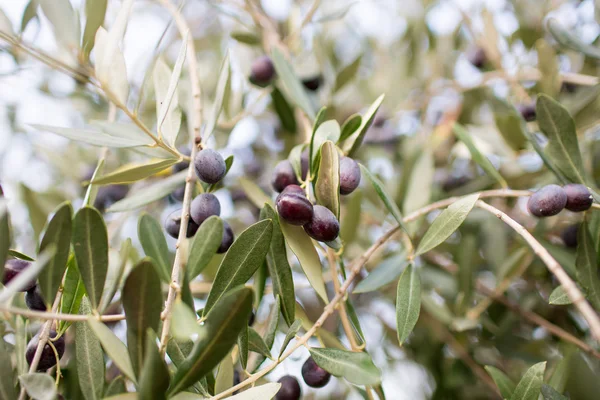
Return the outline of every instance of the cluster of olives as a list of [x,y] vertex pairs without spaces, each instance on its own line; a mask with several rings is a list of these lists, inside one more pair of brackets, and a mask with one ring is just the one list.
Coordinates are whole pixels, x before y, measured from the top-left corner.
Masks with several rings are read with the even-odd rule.
[[[226,164],[222,156],[217,152],[211,149],[203,149],[197,153],[194,159],[194,167],[197,177],[202,181],[209,184],[215,184],[222,180],[227,171]],[[219,216],[221,211],[221,207],[220,203],[215,195],[211,193],[202,193],[195,197],[190,206],[190,215],[186,232],[188,238],[194,236],[202,223],[211,216]],[[167,218],[165,225],[165,229],[168,234],[174,238],[178,237],[181,224],[181,208],[171,213]],[[234,241],[234,234],[230,225],[225,221],[223,221],[224,227],[222,241],[217,253],[222,253],[226,252]],[[174,171],[178,172],[188,167],[188,163],[182,162],[174,166]],[[183,198],[183,192],[180,197]]]
[[588,210],[592,206],[593,198],[587,187],[581,184],[568,184],[563,187],[554,184],[550,184],[541,188],[530,197],[527,204],[528,209],[531,214],[537,217],[547,217],[556,215],[564,209],[574,212],[580,212]]
[[[31,280],[22,290],[25,294],[25,301],[28,308],[37,311],[47,311],[46,305],[36,280]],[[4,266],[4,273],[2,281],[4,285],[6,285],[31,265],[29,262],[17,259],[9,259]],[[49,344],[45,344],[37,369],[39,371],[44,371],[56,365],[56,358],[54,352]],[[39,340],[39,333],[31,339],[26,348],[26,359],[29,365],[32,363]],[[59,360],[64,353],[65,347],[64,337],[61,337],[52,342],[58,354]],[[56,331],[52,330],[49,337],[56,337]]]
[[[267,56],[262,56],[256,59],[255,59],[251,67],[249,79],[252,83],[262,87],[266,86],[272,82],[276,74],[275,68],[271,59]],[[303,86],[308,90],[313,92],[318,90],[322,83],[322,77],[318,75],[314,77],[304,79],[301,81]]]
[[[279,216],[285,221],[293,225],[303,226],[306,233],[317,241],[326,242],[334,241],[338,237],[340,228],[339,222],[334,214],[326,207],[319,205],[313,205],[306,196],[305,192],[300,186],[294,170],[289,160],[283,160],[276,165],[272,184],[274,189],[280,193],[276,199],[276,206]],[[352,193],[360,184],[361,174],[358,163],[349,157],[343,157],[340,161],[340,194],[345,195]],[[308,172],[308,152],[303,152],[301,159],[302,178],[305,179]]]
[[[303,379],[308,386],[315,388],[322,388],[328,383],[331,377],[331,374],[322,368],[318,366],[312,357],[309,357],[303,365],[301,371]],[[294,377],[290,375],[285,375],[277,381],[281,383],[281,387],[275,397],[276,400],[298,400],[301,396],[301,389],[298,380]]]

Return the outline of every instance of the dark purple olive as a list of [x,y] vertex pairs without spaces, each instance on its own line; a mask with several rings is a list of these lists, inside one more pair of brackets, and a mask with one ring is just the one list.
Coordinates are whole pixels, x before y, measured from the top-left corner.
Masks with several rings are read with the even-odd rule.
[[184,197],[185,189],[185,185],[182,185],[174,190],[171,194],[171,198],[177,202],[182,202]]
[[529,122],[537,120],[536,119],[536,107],[535,103],[531,102],[532,103],[525,104],[521,104],[517,106],[517,109],[525,121]]
[[220,203],[215,195],[210,193],[204,193],[197,196],[192,202],[190,208],[190,215],[193,221],[199,226],[208,218],[213,215],[218,216],[220,215],[221,209]]
[[567,205],[567,196],[564,190],[559,185],[551,184],[543,187],[532,195],[529,199],[527,205],[529,212],[536,217],[546,217],[558,214]]
[[221,254],[227,252],[227,251],[233,243],[234,241],[234,234],[232,229],[230,225],[225,221],[223,221],[223,234],[222,241],[217,251],[217,253]]
[[214,184],[220,181],[226,174],[226,164],[222,156],[217,152],[211,149],[204,149],[196,154],[194,162],[195,170],[198,177],[201,181],[211,184]]
[[109,207],[116,202],[122,200],[127,194],[129,190],[129,186],[125,185],[107,185],[99,187],[94,203],[94,207],[100,211],[104,211],[105,209]]
[[302,394],[300,385],[296,378],[287,374],[278,380],[281,386],[275,397],[275,400],[299,400]]
[[[26,261],[17,259],[11,259],[6,261],[4,265],[4,271],[2,283],[6,286],[13,279],[25,269],[30,266],[30,263]],[[21,291],[25,292],[32,289],[36,286],[36,279],[33,279],[24,286]]]
[[307,147],[301,154],[301,175],[303,180],[305,180],[307,176],[309,169],[309,150]]
[[274,78],[275,74],[275,69],[273,64],[271,60],[268,56],[263,56],[258,58],[252,63],[250,77],[250,81],[257,84],[262,85],[266,85]]
[[570,211],[576,212],[580,212],[588,210],[592,206],[593,198],[589,190],[585,185],[581,184],[572,184],[574,183],[563,186],[563,190],[565,191],[567,198],[567,202],[565,208]]
[[[189,161],[182,161],[172,166],[173,173],[177,173],[182,171],[188,168],[189,166]],[[191,151],[188,147],[184,147],[179,149],[180,153],[189,157],[191,155]]]
[[252,326],[254,324],[255,320],[255,312],[252,310],[248,320],[248,326]]
[[282,192],[287,186],[292,184],[297,185],[299,184],[294,170],[290,161],[286,160],[281,160],[275,167],[273,174],[272,187],[278,192]]
[[295,194],[285,193],[280,196],[276,205],[279,216],[285,221],[293,225],[303,225],[311,221],[313,217],[313,206],[309,200],[304,196]]
[[560,235],[566,247],[572,248],[576,248],[578,244],[578,240],[577,238],[578,234],[579,224],[574,224],[569,226],[562,231]]
[[322,83],[322,78],[319,74],[318,76],[306,79],[303,79],[302,82],[303,86],[310,91],[317,91],[321,85]]
[[486,53],[485,53],[484,49],[479,47],[472,50],[467,54],[467,58],[470,63],[475,67],[479,69],[480,69],[484,68],[487,63],[488,62]]
[[[177,239],[179,235],[179,231],[181,226],[181,210],[176,210],[169,214],[165,222],[165,229],[170,236]],[[187,238],[194,236],[199,227],[199,225],[194,222],[192,218],[188,218],[188,222],[186,236]]]
[[276,198],[275,202],[276,206],[282,196],[286,194],[291,194],[306,197],[306,194],[303,188],[302,189],[299,185],[293,184],[285,187],[283,191],[276,197]]
[[380,128],[383,127],[388,118],[387,117],[383,112],[377,112],[375,116],[372,123],[372,126]]
[[47,307],[38,284],[35,287],[27,291],[25,295],[25,302],[27,306],[30,310],[39,311],[47,311]]
[[[44,371],[56,365],[57,361],[55,354],[49,343],[46,343],[42,351],[42,354],[37,369],[38,372]],[[39,342],[39,332],[29,342],[26,348],[26,359],[28,364],[31,365]],[[63,356],[65,349],[65,343],[64,336],[63,336],[52,342],[52,343],[56,349],[59,359]],[[55,338],[57,335],[56,331],[52,329],[49,335],[49,339]]]
[[309,222],[304,225],[304,229],[308,235],[318,241],[325,242],[330,242],[334,240],[338,237],[340,228],[339,222],[333,213],[326,207],[320,205],[316,205],[313,207],[314,211],[313,217],[310,222]]
[[340,173],[340,193],[343,195],[347,195],[351,193],[359,186],[361,178],[361,173],[359,165],[356,161],[349,157],[342,157],[340,161],[339,169]]
[[318,366],[312,357],[309,357],[303,365],[302,368],[302,376],[306,384],[311,387],[316,388],[321,388],[325,386],[329,381],[331,377],[331,374],[322,368]]

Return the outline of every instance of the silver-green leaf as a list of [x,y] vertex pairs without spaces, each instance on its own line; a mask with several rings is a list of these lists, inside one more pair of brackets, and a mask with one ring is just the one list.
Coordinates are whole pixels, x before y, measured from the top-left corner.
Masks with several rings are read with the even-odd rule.
[[374,364],[370,356],[364,352],[354,352],[331,348],[309,348],[310,353],[317,365],[329,372],[335,376],[344,378],[350,382],[357,385],[375,385],[381,383],[381,372]]

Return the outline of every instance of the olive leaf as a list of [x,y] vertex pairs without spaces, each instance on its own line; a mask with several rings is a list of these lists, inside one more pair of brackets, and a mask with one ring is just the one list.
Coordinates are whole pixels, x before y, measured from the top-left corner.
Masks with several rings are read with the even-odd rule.
[[352,383],[359,385],[375,385],[381,382],[381,372],[374,364],[370,356],[364,352],[353,352],[344,350],[329,348],[310,348],[309,350],[312,357],[318,366],[324,369],[335,376],[342,377]]
[[569,398],[561,394],[555,389],[551,386],[547,384],[543,383],[545,384],[542,384],[541,393],[544,399],[545,400],[569,400]]
[[89,61],[89,55],[95,44],[95,40],[96,32],[103,23],[105,18],[108,0],[89,0],[85,2],[85,10],[86,22],[82,38],[81,47],[83,55],[85,61]]
[[562,25],[556,18],[548,18],[546,22],[546,27],[557,42],[563,46],[595,59],[600,59],[600,49],[592,45],[587,44],[582,40],[567,30]]
[[577,275],[577,279],[579,283],[585,290],[587,297],[596,309],[600,309],[600,279],[598,275],[598,263],[596,249],[594,245],[593,240],[589,232],[588,222],[584,221],[578,230],[576,263]]
[[312,134],[309,150],[309,156],[311,171],[311,175],[315,169],[318,158],[323,144],[328,141],[335,143],[339,140],[341,129],[338,122],[335,120],[329,120],[321,123],[318,127],[313,130],[313,136]]
[[163,282],[170,282],[171,278],[171,256],[168,247],[161,225],[153,217],[148,214],[143,214],[140,218],[138,224],[138,233],[139,239],[145,254],[153,260],[153,264],[157,271],[158,275]]
[[[379,108],[383,102],[385,95],[381,94],[369,108],[362,117],[361,124],[354,134],[348,138],[349,142],[347,144],[344,148],[348,156],[353,156],[356,152],[361,147],[363,139],[371,125]],[[353,140],[349,140],[353,137]]]
[[56,387],[54,383],[54,379],[50,376],[44,373],[27,373],[19,376],[19,382],[28,395],[35,400],[54,400],[56,396]]
[[340,167],[338,150],[332,141],[326,140],[321,147],[321,154],[317,180],[315,186],[315,195],[319,204],[328,208],[338,219],[340,208]]
[[284,353],[291,340],[293,340],[298,332],[302,326],[302,322],[300,319],[296,319],[290,326],[282,343],[280,351],[279,358]]
[[10,400],[17,400],[17,393],[14,386],[14,376],[13,365],[10,353],[6,348],[5,342],[3,338],[0,338],[0,398]]
[[7,207],[5,201],[0,201],[0,276],[4,276],[4,267],[5,261],[7,257],[10,253],[11,237],[9,216]]
[[153,330],[148,328],[145,334],[145,344],[143,366],[140,374],[138,398],[143,399],[147,399],[166,400],[166,392],[170,383],[170,373],[163,356],[162,357],[156,344],[157,340],[157,336]]
[[341,131],[339,139],[339,143],[345,140],[349,137],[355,132],[359,129],[362,123],[362,116],[359,114],[353,114],[345,120],[341,127]]
[[[66,314],[75,314],[79,312],[82,299],[86,292],[85,287],[77,266],[74,254],[71,254],[67,263],[67,269],[64,280],[63,287],[63,294],[61,297],[60,312]],[[64,333],[71,324],[69,321],[61,320],[58,325],[59,327],[57,330],[58,333]]]
[[356,286],[353,291],[353,293],[365,293],[374,291],[394,281],[402,274],[409,262],[407,259],[405,251],[384,260],[363,279]]
[[541,387],[543,383],[544,372],[546,366],[546,362],[541,362],[534,365],[528,369],[515,388],[513,393],[510,398],[510,400],[537,400],[540,394]]
[[276,46],[272,51],[271,56],[275,69],[279,78],[282,82],[287,94],[292,102],[302,109],[311,120],[315,120],[315,112],[308,96],[300,81],[296,75],[292,67],[285,58],[281,51]]
[[419,318],[421,301],[421,286],[419,272],[415,270],[414,264],[410,264],[403,272],[398,283],[396,301],[396,312],[397,334],[401,346],[411,333]]
[[249,327],[248,330],[248,347],[249,351],[255,352],[265,357],[271,358],[270,350],[264,340],[253,328]]
[[208,265],[212,258],[216,253],[221,243],[223,235],[223,222],[219,217],[211,216],[203,222],[195,235],[190,248],[190,252],[188,262],[188,275],[190,279],[196,278]]
[[282,126],[286,131],[290,132],[295,133],[297,129],[297,125],[294,113],[294,109],[287,101],[285,97],[280,90],[276,87],[274,87],[271,93],[271,98],[273,105],[273,107],[280,121]]
[[90,182],[93,184],[107,185],[108,184],[121,184],[132,183],[139,180],[147,178],[160,172],[161,172],[180,161],[174,157],[170,159],[162,160],[157,160],[149,162],[137,164],[131,164],[125,165],[117,169],[112,172],[97,178],[95,178]]
[[549,304],[556,305],[565,305],[572,304],[572,302],[563,286],[557,286],[551,293],[548,300]]
[[[100,342],[87,323],[83,321],[75,323],[75,356],[77,363],[77,374],[79,385],[86,400],[92,400],[101,399],[104,390],[105,372],[104,356]],[[89,315],[93,312],[88,299],[83,297],[79,311],[79,315]]]
[[217,373],[215,378],[214,391],[216,393],[220,393],[232,387],[234,379],[234,368],[232,359],[231,354],[227,354],[223,359],[219,365]]
[[347,65],[337,74],[335,82],[333,91],[336,92],[338,91],[353,79],[356,75],[359,69],[362,59],[362,55],[357,56],[351,63]]
[[234,400],[271,400],[276,396],[279,391],[281,387],[281,383],[267,383],[262,385],[253,387],[243,392],[230,397],[227,399]]
[[180,300],[176,300],[173,306],[171,319],[172,321],[171,332],[175,340],[183,342],[190,339],[194,335],[203,335],[203,331],[197,321],[197,314],[186,304]]
[[503,398],[507,399],[511,397],[514,391],[516,385],[508,376],[498,369],[492,366],[485,366],[485,369],[492,378],[496,384]]
[[217,83],[216,92],[211,112],[203,134],[203,140],[207,140],[213,133],[217,124],[220,115],[223,109],[224,101],[228,96],[227,92],[230,88],[231,70],[229,53],[227,53],[222,62],[219,72]]

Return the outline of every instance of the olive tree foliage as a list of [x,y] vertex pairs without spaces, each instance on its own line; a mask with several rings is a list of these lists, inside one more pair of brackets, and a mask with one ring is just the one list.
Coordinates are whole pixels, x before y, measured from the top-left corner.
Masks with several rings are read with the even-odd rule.
[[[63,136],[69,143],[55,152],[36,149],[57,178],[53,189],[43,193],[5,181],[0,205],[0,399],[91,399],[300,398],[290,391],[297,386],[305,398],[560,399],[595,399],[600,391],[600,284],[598,269],[600,236],[598,116],[600,112],[597,35],[593,1],[499,1],[493,9],[478,1],[466,9],[445,1],[371,2],[295,1],[285,19],[278,19],[259,1],[84,0],[75,6],[67,0],[29,0],[17,27],[0,9],[0,49],[19,66],[34,65],[77,82],[64,100],[82,110],[82,123],[67,127],[35,123],[11,126],[15,134]],[[157,42],[137,42],[152,59],[140,76],[129,74],[123,42],[133,16],[151,10],[169,22]],[[378,42],[357,28],[363,11],[371,17],[394,12],[403,31]],[[21,34],[42,21],[50,24],[57,51],[47,52]],[[324,381],[316,384],[303,368],[285,367],[290,360],[309,357]],[[23,227],[10,219],[14,206],[29,212]],[[228,199],[222,215],[219,200]]]

